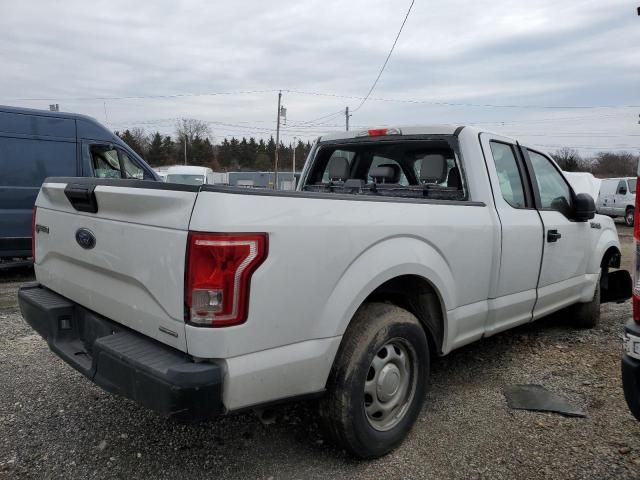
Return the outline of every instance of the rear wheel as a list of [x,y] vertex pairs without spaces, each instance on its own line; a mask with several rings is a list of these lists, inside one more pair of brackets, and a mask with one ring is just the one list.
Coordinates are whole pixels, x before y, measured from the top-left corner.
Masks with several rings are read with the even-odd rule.
[[630,207],[626,210],[624,219],[627,226],[632,227],[634,224],[634,209]]
[[337,443],[354,455],[363,458],[374,458],[384,455],[400,444],[409,432],[421,410],[429,374],[429,348],[424,330],[415,316],[405,310],[391,304],[369,303],[360,308],[348,328],[337,356],[327,386],[327,395],[321,401],[320,412],[328,434]]

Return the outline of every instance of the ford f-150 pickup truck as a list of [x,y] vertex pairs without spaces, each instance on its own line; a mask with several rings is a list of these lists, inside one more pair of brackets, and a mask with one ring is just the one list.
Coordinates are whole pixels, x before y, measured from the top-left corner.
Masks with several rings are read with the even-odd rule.
[[387,453],[402,441],[421,412],[432,360],[466,344],[567,308],[565,316],[579,327],[593,327],[599,319],[600,302],[627,300],[632,292],[629,273],[620,269],[620,245],[612,219],[595,214],[594,200],[587,194],[575,194],[554,161],[545,153],[508,138],[469,127],[433,126],[375,129],[322,136],[315,143],[305,165],[297,192],[260,190],[208,185],[198,186],[130,180],[48,178],[37,197],[33,229],[36,282],[20,288],[19,301],[24,318],[44,338],[55,353],[104,389],[127,397],[166,416],[194,420],[299,397],[319,396],[320,412],[329,435],[354,455],[368,459]]

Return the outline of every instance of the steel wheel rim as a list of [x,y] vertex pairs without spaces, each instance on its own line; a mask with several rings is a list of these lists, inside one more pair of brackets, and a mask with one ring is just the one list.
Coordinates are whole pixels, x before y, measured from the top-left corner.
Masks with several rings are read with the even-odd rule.
[[416,354],[412,346],[404,339],[397,338],[389,341],[380,348],[372,360],[365,378],[363,407],[370,426],[379,431],[387,431],[393,428],[404,419],[415,395],[417,380]]
[[626,216],[626,221],[628,225],[631,225],[633,223],[634,215],[632,212],[628,212]]

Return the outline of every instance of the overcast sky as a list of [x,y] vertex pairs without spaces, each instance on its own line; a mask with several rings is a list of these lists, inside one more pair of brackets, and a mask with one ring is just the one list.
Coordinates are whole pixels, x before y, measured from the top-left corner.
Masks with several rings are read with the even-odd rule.
[[[45,108],[51,103],[59,103],[62,110],[89,114],[113,129],[139,127],[172,134],[176,117],[190,117],[208,121],[216,141],[229,135],[268,136],[275,127],[277,91],[283,89],[283,103],[289,114],[283,133],[286,142],[295,135],[306,139],[325,131],[344,128],[344,114],[309,122],[320,117],[357,106],[370,88],[394,40],[410,1],[222,1],[34,1],[12,2],[5,0],[0,2],[0,104]],[[354,129],[366,126],[439,123],[477,124],[553,150],[560,145],[579,147],[584,154],[602,149],[628,149],[637,152],[640,147],[640,19],[634,11],[640,3],[623,0],[531,0],[524,2],[501,0],[417,0],[395,50],[370,100],[350,118]]]

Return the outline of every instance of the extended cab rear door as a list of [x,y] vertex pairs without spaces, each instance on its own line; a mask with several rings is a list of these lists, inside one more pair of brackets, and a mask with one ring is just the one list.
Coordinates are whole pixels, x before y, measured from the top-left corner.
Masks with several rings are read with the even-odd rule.
[[538,285],[538,298],[534,311],[534,320],[575,302],[580,298],[584,288],[593,282],[586,276],[590,251],[590,222],[576,222],[571,218],[574,210],[573,199],[573,191],[555,163],[547,155],[529,148],[522,148],[531,177],[533,190],[537,207],[544,226],[544,249]]
[[527,176],[523,158],[517,145],[511,139],[484,133],[479,136],[486,162],[501,230],[500,261],[498,280],[491,295],[488,320],[486,331],[490,334],[530,321],[536,300],[536,291],[543,245],[543,226],[539,215],[535,207],[531,186]]

